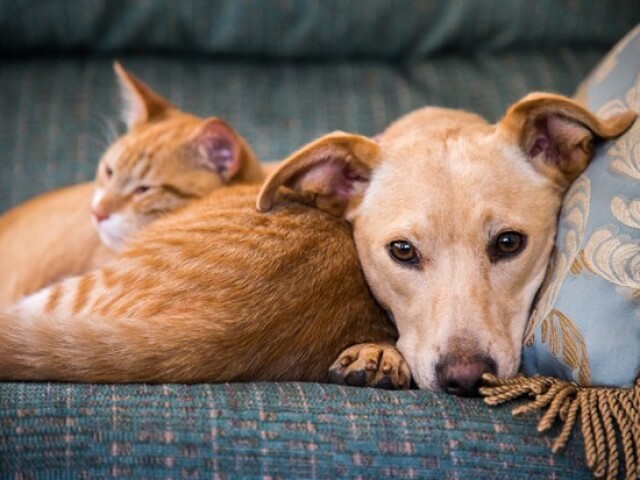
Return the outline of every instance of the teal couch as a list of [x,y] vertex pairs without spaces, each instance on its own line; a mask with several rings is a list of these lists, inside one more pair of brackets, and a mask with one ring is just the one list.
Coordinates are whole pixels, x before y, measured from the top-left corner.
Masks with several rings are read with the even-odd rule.
[[[640,3],[627,1],[525,0],[500,1],[390,0],[228,0],[224,1],[0,0],[0,212],[42,191],[91,178],[107,137],[109,120],[117,117],[119,98],[111,64],[115,58],[186,111],[224,117],[249,139],[262,159],[277,160],[314,137],[335,129],[374,134],[399,115],[427,104],[469,109],[496,121],[510,103],[533,89],[569,94],[611,46],[640,20]],[[536,434],[536,417],[513,418],[507,408],[490,409],[477,399],[465,399],[419,391],[397,392],[302,383],[199,385],[93,385],[46,383],[0,383],[0,478],[373,478],[587,478],[580,438],[573,438],[564,454],[551,454],[551,436]]]

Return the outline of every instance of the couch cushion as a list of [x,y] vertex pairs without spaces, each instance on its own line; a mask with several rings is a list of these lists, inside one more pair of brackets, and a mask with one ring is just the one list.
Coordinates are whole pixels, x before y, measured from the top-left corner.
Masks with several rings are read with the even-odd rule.
[[[631,386],[640,372],[640,246],[640,121],[636,121],[634,125],[624,136],[601,147],[585,173],[575,182],[566,197],[560,219],[556,246],[549,275],[527,329],[523,368],[525,373],[555,376],[585,385]],[[640,24],[613,51],[587,79],[580,90],[579,96],[591,109],[604,117],[628,108],[640,113]]]
[[[217,115],[227,119],[251,142],[260,157],[267,160],[280,159],[317,136],[339,128],[369,135],[377,133],[397,117],[413,109],[429,104],[469,109],[496,121],[510,103],[532,90],[547,90],[569,93],[602,55],[600,50],[576,51],[560,46],[556,56],[538,52],[469,56],[445,56],[428,61],[408,62],[402,66],[376,61],[296,62],[270,62],[208,59],[157,55],[121,57],[123,65],[184,109],[202,115]],[[44,56],[0,60],[0,136],[0,212],[38,193],[93,177],[95,167],[109,137],[109,120],[115,120],[121,107],[111,59]]]
[[493,478],[586,478],[580,442],[574,442],[561,457],[551,454],[549,437],[534,434],[535,418],[513,418],[508,409],[490,409],[480,401],[418,391],[392,392],[315,384],[139,385],[88,385],[0,383],[0,477],[5,478],[125,478]]
[[15,54],[34,51],[120,54],[124,52],[156,52],[290,58],[329,58],[362,56],[379,59],[424,57],[443,52],[469,53],[510,49],[547,50],[553,53],[559,44],[575,49],[599,47],[607,48],[640,20],[640,3],[626,0],[591,1],[557,0],[484,0],[480,2],[450,2],[442,0],[322,0],[187,0],[168,2],[153,1],[97,0],[86,2],[70,2],[66,0],[0,0],[0,52]]

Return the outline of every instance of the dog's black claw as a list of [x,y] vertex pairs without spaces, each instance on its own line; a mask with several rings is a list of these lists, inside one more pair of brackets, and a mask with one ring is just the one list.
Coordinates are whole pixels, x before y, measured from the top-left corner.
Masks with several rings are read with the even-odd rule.
[[363,387],[368,385],[367,380],[367,374],[365,370],[355,370],[348,373],[344,378],[344,383],[350,386]]
[[385,375],[379,380],[374,384],[372,386],[375,388],[383,389],[388,390],[397,390],[401,388],[402,387],[400,387],[394,383],[391,377],[387,375]]
[[345,383],[344,378],[340,370],[340,369],[335,368],[337,369],[330,369],[329,372],[329,382],[335,384],[340,385],[344,385]]

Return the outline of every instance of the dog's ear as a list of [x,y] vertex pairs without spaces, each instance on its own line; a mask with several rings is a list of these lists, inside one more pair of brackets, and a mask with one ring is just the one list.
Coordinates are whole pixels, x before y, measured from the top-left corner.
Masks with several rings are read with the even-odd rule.
[[316,207],[338,216],[344,215],[348,206],[356,202],[364,193],[372,171],[379,161],[380,151],[379,145],[367,137],[341,132],[333,132],[305,146],[290,156],[272,173],[263,186],[257,200],[258,211],[269,211],[282,195],[281,187],[285,187]]
[[624,133],[633,123],[636,117],[635,112],[627,111],[606,119],[600,119],[576,102],[563,96],[543,93],[533,93],[512,105],[497,126],[509,135],[514,135],[517,142],[529,159],[534,168],[557,183],[561,188],[565,188],[585,170],[594,153],[594,141],[598,139],[612,139]]

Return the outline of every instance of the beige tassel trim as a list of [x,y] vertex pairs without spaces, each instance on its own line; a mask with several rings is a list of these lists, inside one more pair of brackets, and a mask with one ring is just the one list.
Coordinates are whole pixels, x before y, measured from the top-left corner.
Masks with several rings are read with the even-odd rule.
[[[525,395],[533,397],[531,401],[515,408],[513,414],[518,415],[538,410],[546,410],[538,424],[538,432],[548,431],[558,419],[564,423],[552,446],[552,452],[557,453],[565,447],[577,421],[580,420],[587,465],[591,470],[596,478],[616,479],[623,471],[626,479],[640,479],[640,378],[632,388],[582,387],[570,382],[551,377],[526,377],[522,375],[506,379],[499,378],[493,375],[484,375],[487,386],[480,389],[486,403],[493,406],[514,400]],[[625,470],[621,471],[621,458]]]

